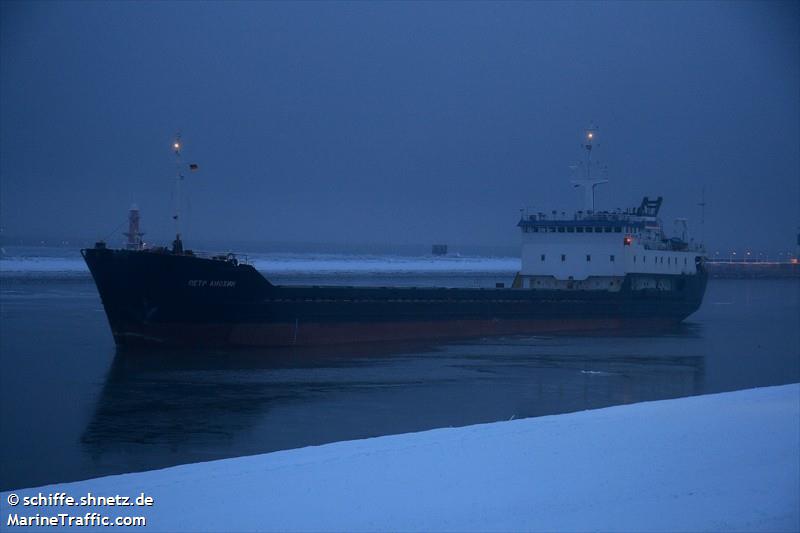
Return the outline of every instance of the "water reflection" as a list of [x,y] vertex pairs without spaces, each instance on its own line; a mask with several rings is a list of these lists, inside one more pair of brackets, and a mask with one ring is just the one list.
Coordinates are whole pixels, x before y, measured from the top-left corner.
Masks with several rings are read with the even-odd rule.
[[[700,354],[680,353],[690,329],[651,336],[519,337],[440,345],[386,344],[255,351],[117,351],[93,413],[81,437],[82,447],[96,464],[125,471],[124,456],[135,456],[141,468],[306,446],[340,440],[574,411],[632,402],[698,394],[703,391],[704,357]],[[671,347],[670,335],[679,340]]]
[[419,355],[433,348],[424,345],[392,344],[257,350],[191,350],[117,349],[94,413],[80,440],[88,447],[100,450],[110,443],[173,444],[194,440],[230,439],[234,434],[251,426],[255,417],[266,416],[273,406],[312,400],[314,396],[347,384],[351,387],[364,386],[354,379],[340,379],[346,375],[358,376],[358,367],[379,364],[383,357],[413,349]]

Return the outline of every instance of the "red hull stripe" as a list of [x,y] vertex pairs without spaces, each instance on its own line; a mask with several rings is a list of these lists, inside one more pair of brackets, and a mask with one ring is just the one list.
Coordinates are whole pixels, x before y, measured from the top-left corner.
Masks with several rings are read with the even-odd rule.
[[115,336],[122,344],[151,343],[201,345],[280,346],[334,344],[358,342],[453,339],[487,336],[595,331],[618,331],[622,329],[635,329],[661,327],[677,322],[669,319],[604,319],[579,319],[493,320],[478,320],[365,323],[327,323],[217,324],[205,324],[131,325],[115,328]]

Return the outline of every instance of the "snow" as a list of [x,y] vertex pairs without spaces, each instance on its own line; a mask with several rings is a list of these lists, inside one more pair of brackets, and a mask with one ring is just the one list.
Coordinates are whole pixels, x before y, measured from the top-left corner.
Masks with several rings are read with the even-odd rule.
[[0,258],[0,272],[42,272],[46,273],[63,272],[88,272],[88,268],[81,258],[28,257],[13,257],[9,258]]
[[[614,407],[598,410],[330,444],[306,448],[16,491],[20,496],[61,491],[76,497],[86,493],[135,496],[143,492],[156,500],[152,508],[125,508],[121,514],[148,516],[147,531],[304,530],[402,530],[701,531],[796,531],[800,529],[800,384],[782,386]],[[27,512],[22,506],[9,508],[6,493],[2,494],[4,528],[9,512]],[[28,514],[65,512],[62,507],[27,509]],[[111,516],[121,508],[94,509]],[[88,508],[71,508],[71,513],[84,515]]]
[[[384,255],[306,254],[248,254],[248,260],[258,270],[268,275],[278,273],[357,273],[361,274],[412,273],[416,272],[431,273],[514,273],[520,269],[520,259],[511,257],[446,256],[442,257],[427,256],[415,257]],[[39,256],[9,256],[0,258],[0,271],[10,273],[79,273],[88,271],[83,259],[75,254],[61,257]]]
[[299,272],[322,273],[403,273],[419,272],[456,273],[462,272],[471,273],[477,272],[488,273],[514,273],[520,269],[520,259],[505,257],[437,256],[412,257],[383,255],[354,255],[322,254],[301,256],[274,254],[267,256],[250,256],[251,262],[256,269],[265,273],[292,273]]

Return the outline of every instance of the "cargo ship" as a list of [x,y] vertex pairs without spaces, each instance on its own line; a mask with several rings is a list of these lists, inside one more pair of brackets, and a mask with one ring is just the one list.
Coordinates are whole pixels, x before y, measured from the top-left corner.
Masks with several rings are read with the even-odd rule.
[[[97,286],[115,342],[118,346],[141,345],[182,346],[286,346],[379,341],[455,339],[482,336],[613,330],[670,325],[682,321],[700,307],[707,283],[703,246],[688,238],[685,218],[676,221],[678,234],[668,238],[658,215],[663,198],[644,198],[636,208],[595,211],[595,188],[608,180],[592,177],[591,151],[596,144],[596,128],[586,130],[581,143],[586,152],[585,172],[573,184],[584,189],[585,207],[572,214],[522,212],[518,225],[521,232],[521,268],[509,286],[499,283],[493,288],[299,286],[272,284],[262,273],[233,254],[205,255],[184,249],[179,229],[171,247],[147,247],[142,242],[137,213],[131,215],[127,247],[113,250],[102,242],[81,251]],[[174,148],[180,164],[180,141],[175,141]]]

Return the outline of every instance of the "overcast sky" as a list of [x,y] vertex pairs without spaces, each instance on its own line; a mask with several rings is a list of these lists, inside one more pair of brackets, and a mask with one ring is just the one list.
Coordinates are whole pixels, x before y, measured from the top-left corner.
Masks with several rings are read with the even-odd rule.
[[669,229],[675,217],[688,217],[695,235],[699,235],[701,189],[707,190],[705,236],[711,250],[747,246],[773,250],[793,248],[800,218],[800,15],[797,3],[696,2],[594,3],[378,3],[3,2],[0,6],[0,222],[5,237],[98,238],[115,229],[135,200],[150,241],[170,238],[174,163],[170,146],[174,132],[182,131],[186,160],[199,163],[200,171],[188,175],[187,240],[250,240],[344,243],[465,243],[509,245],[519,241],[519,208],[573,210],[581,207],[580,196],[569,184],[571,163],[580,158],[579,134],[590,121],[599,125],[601,144],[596,155],[608,165],[610,184],[599,189],[598,208],[637,206],[642,195],[664,195],[663,219]]

